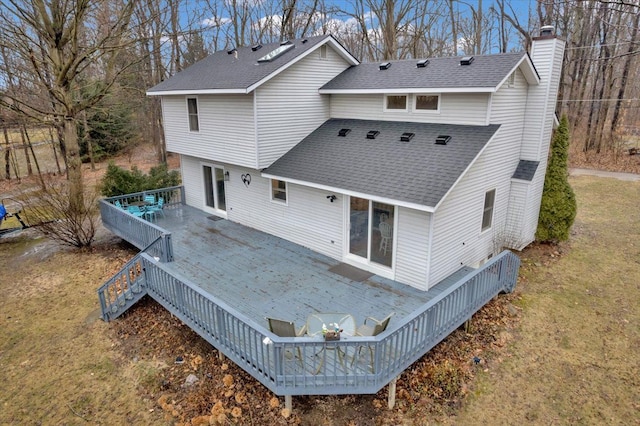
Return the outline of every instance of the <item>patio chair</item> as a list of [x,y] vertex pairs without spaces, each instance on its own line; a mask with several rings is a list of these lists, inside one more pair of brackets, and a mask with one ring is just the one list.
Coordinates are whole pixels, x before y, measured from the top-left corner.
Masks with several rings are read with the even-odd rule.
[[[293,322],[266,317],[268,322],[270,331],[280,337],[300,337],[306,334],[306,325],[302,326],[298,331]],[[302,366],[304,366],[301,349],[297,347],[298,356],[297,356]]]
[[[362,325],[356,329],[356,336],[376,336],[386,330],[391,318],[396,313],[392,312],[382,320],[378,320],[373,317],[367,317]],[[372,346],[368,346],[370,353],[370,363],[371,371],[374,372],[374,355]],[[358,347],[358,349],[352,363],[353,364],[359,356],[361,351],[364,346],[363,345]]]
[[117,208],[121,209],[125,209],[124,208],[120,201],[119,200],[115,200],[114,204]]
[[145,212],[138,207],[138,206],[131,205],[127,207],[127,212],[128,212],[133,215],[142,219],[145,213]]
[[152,206],[156,204],[155,196],[153,195],[147,195],[144,197],[144,201],[147,205]]
[[159,197],[157,204],[147,205],[146,209],[151,212],[161,214],[164,218],[164,213],[163,209],[164,203],[164,199],[161,197]]

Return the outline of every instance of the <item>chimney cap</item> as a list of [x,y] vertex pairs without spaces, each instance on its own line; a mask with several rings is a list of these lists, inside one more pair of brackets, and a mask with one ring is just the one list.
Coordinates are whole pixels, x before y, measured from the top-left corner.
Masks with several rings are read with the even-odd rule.
[[555,31],[555,27],[552,25],[545,25],[540,28],[540,36],[554,36]]

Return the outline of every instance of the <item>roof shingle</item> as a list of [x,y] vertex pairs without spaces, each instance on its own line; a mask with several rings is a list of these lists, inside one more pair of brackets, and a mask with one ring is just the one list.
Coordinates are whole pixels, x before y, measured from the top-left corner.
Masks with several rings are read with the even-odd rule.
[[254,51],[251,47],[236,47],[237,56],[224,50],[217,51],[198,62],[148,90],[148,93],[158,93],[174,91],[223,90],[243,90],[258,82],[331,36],[324,35],[315,37],[308,37],[304,43],[302,39],[293,41],[294,48],[287,51],[270,62],[258,62],[259,59],[280,46],[280,43],[273,43],[265,44],[259,49]]
[[410,60],[391,61],[391,65],[388,69],[380,70],[378,63],[363,63],[349,68],[323,86],[320,90],[368,90],[391,89],[435,89],[458,88],[494,88],[506,77],[523,58],[526,52],[476,56],[471,65],[460,65],[461,57],[431,58],[425,67],[417,67],[418,59]]
[[[345,119],[330,119],[314,131],[263,172],[268,175],[325,186],[348,192],[352,192],[434,208],[498,130],[500,125],[475,126]],[[446,145],[435,145],[435,139],[440,135],[448,135],[452,137]],[[409,142],[401,142],[400,137],[405,131],[416,134]],[[380,132],[375,139],[369,139],[365,136],[372,129]],[[352,129],[345,137],[338,136],[340,129]]]

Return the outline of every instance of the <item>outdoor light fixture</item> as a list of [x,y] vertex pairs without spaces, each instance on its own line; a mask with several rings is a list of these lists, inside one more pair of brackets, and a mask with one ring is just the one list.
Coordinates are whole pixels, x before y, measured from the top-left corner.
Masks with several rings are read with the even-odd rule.
[[338,198],[336,196],[332,194],[333,195],[328,195],[326,198],[330,200],[330,202],[334,203],[333,202]]
[[228,181],[230,180],[230,176],[229,171],[225,171],[224,174],[224,181]]

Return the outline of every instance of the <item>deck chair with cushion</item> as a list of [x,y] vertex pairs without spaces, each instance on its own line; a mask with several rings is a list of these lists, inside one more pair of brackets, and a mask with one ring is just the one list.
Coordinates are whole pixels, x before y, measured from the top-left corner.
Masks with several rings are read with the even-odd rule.
[[[277,319],[266,317],[268,322],[270,331],[280,337],[300,337],[305,335],[306,331],[306,324],[297,331],[294,322]],[[297,356],[302,366],[304,366],[303,362],[302,353],[300,347],[297,347],[298,356]]]
[[[367,337],[376,336],[384,332],[387,328],[391,318],[395,313],[392,312],[382,320],[379,320],[373,317],[367,317],[362,325],[356,328],[356,336],[369,336]],[[370,353],[370,363],[371,371],[374,372],[374,355],[372,346],[368,346]],[[352,366],[358,357],[359,359],[360,352],[364,346],[359,346],[352,362]]]

